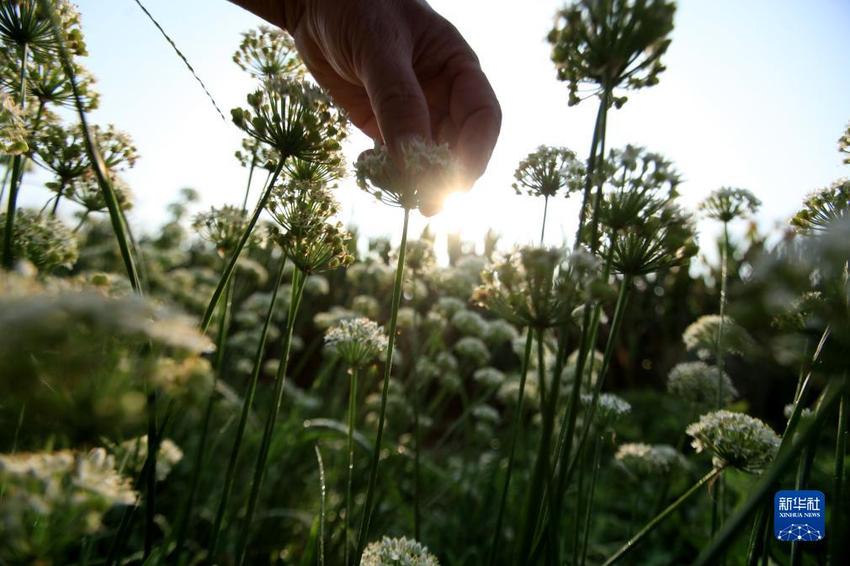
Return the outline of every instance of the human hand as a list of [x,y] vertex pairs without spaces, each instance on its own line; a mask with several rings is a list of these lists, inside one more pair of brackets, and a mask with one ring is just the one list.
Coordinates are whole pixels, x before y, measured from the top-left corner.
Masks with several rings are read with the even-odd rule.
[[[476,55],[454,26],[438,14],[423,0],[252,0],[234,0],[239,4],[267,20],[288,30],[293,36],[301,57],[316,80],[349,115],[354,124],[377,142],[386,144],[395,158],[404,143],[416,137],[450,145],[461,168],[460,188],[466,190],[484,172],[497,139],[501,123],[501,110],[491,86],[481,69]],[[420,209],[426,216],[439,212],[444,194],[433,194],[421,199]]]

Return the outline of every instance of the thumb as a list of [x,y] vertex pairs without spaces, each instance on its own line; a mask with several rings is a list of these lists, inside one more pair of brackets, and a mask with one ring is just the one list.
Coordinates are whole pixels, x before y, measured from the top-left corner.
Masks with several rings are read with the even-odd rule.
[[429,109],[422,89],[413,69],[409,49],[396,49],[385,47],[372,53],[373,57],[368,57],[361,69],[361,77],[382,137],[396,163],[401,166],[400,148],[414,139],[431,141]]

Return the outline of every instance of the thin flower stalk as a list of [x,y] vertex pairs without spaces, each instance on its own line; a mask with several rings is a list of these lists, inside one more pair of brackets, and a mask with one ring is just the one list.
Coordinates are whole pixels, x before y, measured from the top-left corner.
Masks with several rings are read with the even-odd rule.
[[320,506],[318,519],[319,523],[318,548],[318,562],[319,566],[325,566],[325,544],[326,500],[326,485],[324,465],[320,450],[317,443],[314,447],[319,473],[320,501]]
[[389,381],[391,376],[398,317],[398,312],[401,300],[404,265],[409,224],[410,208],[404,207],[404,214],[401,241],[399,247],[397,264],[392,296],[390,321],[387,329],[388,341],[384,367],[378,425],[373,453],[370,468],[367,491],[357,539],[355,558],[355,565],[359,564],[361,555],[367,544],[373,506],[385,421],[385,417],[389,388]]
[[665,509],[645,525],[616,552],[603,563],[603,566],[610,566],[620,561],[646,537],[669,516],[704,485],[721,475],[724,468],[720,467],[715,467],[672,503]]
[[358,370],[355,366],[349,369],[350,377],[350,383],[348,413],[347,446],[348,458],[346,492],[346,504],[344,546],[344,562],[345,566],[350,566],[351,536],[351,525],[353,509],[353,497],[354,445],[354,433],[356,421],[357,389]]
[[[7,218],[5,226],[5,231],[3,257],[3,263],[7,270],[14,266],[13,245],[14,222],[17,205],[17,200],[21,179],[23,175],[23,155],[19,153],[13,157],[11,180],[7,208]],[[25,110],[27,95],[27,61],[29,49],[28,44],[24,43],[20,48],[19,97],[17,102],[22,111]]]
[[588,545],[592,522],[594,497],[596,485],[600,467],[602,441],[602,437],[598,436],[594,442],[591,476],[591,481],[587,496],[586,510],[584,520],[584,531],[581,544],[580,561],[579,563],[583,566],[586,562],[588,550]]
[[[723,400],[723,377],[725,366],[725,354],[723,350],[723,334],[726,308],[727,304],[729,236],[728,229],[728,221],[723,221],[723,234],[721,254],[721,280],[719,314],[720,318],[718,325],[715,355],[718,374],[715,408],[721,409]],[[722,501],[724,492],[723,479],[719,478],[715,495],[712,499],[711,533],[713,537],[722,519],[723,509]]]
[[175,550],[178,554],[178,563],[182,558],[183,546],[185,542],[192,516],[195,499],[205,460],[210,426],[218,385],[221,378],[226,340],[230,325],[234,286],[231,282],[225,292],[225,299],[219,317],[219,323],[217,331],[214,369],[215,371],[211,390],[206,406],[202,423],[198,450],[196,456],[192,473],[192,478],[178,531]]
[[708,545],[703,550],[694,562],[694,566],[706,566],[717,563],[721,557],[734,542],[753,512],[763,505],[771,495],[779,478],[796,460],[805,447],[811,445],[816,434],[820,432],[821,427],[840,401],[846,384],[841,380],[832,380],[828,384],[811,418],[807,419],[799,433],[795,435],[785,450],[780,450],[772,463],[760,476],[756,484],[751,487],[749,497],[743,502],[723,525]]
[[514,421],[511,436],[511,442],[505,476],[501,491],[500,498],[488,561],[489,566],[493,566],[499,553],[500,536],[515,459],[516,448],[521,428],[524,395],[527,375],[534,339],[533,329],[529,328],[527,332],[527,336],[522,364],[520,368],[520,384],[514,411]]
[[[846,369],[841,380],[843,384],[843,392],[839,404],[837,424],[833,476],[833,501],[837,502],[833,509],[830,527],[831,533],[843,533],[846,509],[844,493],[845,487],[845,457],[848,441],[848,428],[850,428],[850,374]],[[840,536],[832,536],[829,551],[829,564],[839,565],[846,562],[844,554],[844,542]]]
[[153,552],[153,542],[155,533],[156,499],[156,470],[159,447],[159,438],[157,432],[157,421],[156,417],[157,405],[157,391],[152,388],[147,395],[148,422],[147,441],[148,450],[147,450],[145,482],[145,506],[144,545],[143,556],[146,560]]
[[133,290],[138,294],[142,294],[142,287],[141,280],[134,255],[134,248],[121,209],[117,196],[107,173],[105,166],[87,122],[85,104],[78,85],[75,71],[61,25],[54,8],[48,0],[39,0],[41,7],[50,18],[61,61],[74,95],[74,99],[83,132],[86,149],[110,216],[110,220],[118,242],[119,250]]
[[283,168],[286,158],[282,156],[276,166],[252,215],[247,227],[229,258],[202,318],[201,325],[202,332],[206,332],[226,286],[235,269],[242,251],[250,238],[252,232],[269,201],[276,181]]
[[290,303],[281,357],[276,373],[274,390],[272,396],[272,406],[267,419],[261,444],[255,466],[247,508],[242,531],[238,562],[240,565],[245,563],[251,526],[258,501],[261,486],[264,475],[276,422],[283,396],[285,381],[296,317],[300,308],[306,275],[296,268],[293,275]]

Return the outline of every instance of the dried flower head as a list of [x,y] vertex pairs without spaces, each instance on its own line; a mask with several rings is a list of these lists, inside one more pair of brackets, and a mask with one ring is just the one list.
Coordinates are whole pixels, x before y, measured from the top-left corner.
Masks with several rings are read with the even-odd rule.
[[384,330],[373,321],[362,317],[340,321],[337,325],[328,330],[325,336],[325,343],[329,350],[349,366],[355,368],[359,368],[376,361],[388,346],[388,339]]
[[697,452],[707,451],[712,453],[715,466],[720,467],[730,466],[751,473],[758,473],[768,466],[775,456],[781,439],[770,427],[760,420],[745,414],[719,410],[701,416],[699,420],[687,427],[686,433],[693,438],[692,445]]
[[517,194],[526,193],[531,196],[553,197],[560,191],[566,189],[566,195],[580,190],[583,184],[585,173],[585,166],[576,156],[574,152],[564,147],[541,146],[520,162],[514,174],[515,181],[513,187]]
[[668,375],[667,388],[670,393],[696,406],[707,407],[714,405],[717,399],[718,381],[721,378],[721,404],[726,405],[736,398],[738,393],[733,385],[729,376],[718,368],[710,366],[701,361],[681,363],[675,366]]
[[[721,319],[720,315],[704,315],[687,327],[683,334],[683,341],[688,351],[694,353],[702,360],[708,360],[714,357],[718,348],[718,338],[720,330]],[[745,330],[729,317],[724,317],[723,322],[721,351],[733,354],[740,354],[745,352],[749,347],[751,339]]]
[[436,145],[419,139],[413,139],[401,147],[401,157],[404,163],[400,166],[393,161],[386,146],[364,151],[359,156],[355,164],[355,172],[358,185],[381,202],[408,209],[417,208],[426,194],[432,195],[436,192],[444,190],[453,183],[456,173],[456,165],[449,148],[447,144]]
[[723,187],[714,191],[699,205],[699,209],[708,217],[725,223],[737,218],[745,218],[756,213],[762,204],[760,200],[749,190],[740,188]]
[[[41,271],[48,273],[58,267],[71,268],[77,260],[78,256],[77,240],[71,230],[59,219],[31,209],[21,208],[16,211],[12,237],[14,256],[18,259],[28,260]],[[4,242],[5,238],[6,213],[2,212],[0,216],[0,246]]]
[[[547,36],[552,48],[552,59],[556,66],[558,79],[569,83],[569,105],[580,103],[579,88],[589,85],[592,93],[619,88],[636,89],[657,84],[659,75],[666,69],[660,61],[670,44],[669,35],[673,29],[674,3],[668,0],[578,0],[558,12],[555,26]],[[613,100],[618,107],[625,102],[625,96]]]
[[100,529],[102,516],[113,506],[132,505],[137,498],[130,481],[117,473],[113,459],[100,447],[87,453],[70,451],[6,454],[0,455],[0,483],[3,487],[3,527],[0,531],[0,563],[28,563],[47,560]]
[[347,117],[336,108],[322,89],[308,82],[279,78],[265,84],[264,88],[248,95],[247,100],[250,109],[235,108],[231,112],[234,124],[257,140],[273,148],[285,162],[292,157],[311,162],[339,163],[341,142],[347,135]]
[[824,231],[837,220],[850,217],[850,179],[839,179],[830,185],[811,194],[804,200],[804,207],[791,220],[792,226],[805,233],[820,232]]
[[331,223],[331,218],[338,213],[338,204],[327,187],[315,183],[291,181],[274,189],[268,204],[268,210],[277,225],[270,229],[272,237],[297,267],[307,274],[347,265],[354,260],[349,251],[350,234],[343,229],[340,223]]
[[671,446],[667,445],[650,445],[643,443],[628,443],[620,446],[615,455],[616,461],[633,474],[641,478],[650,478],[668,474],[673,471],[687,467],[687,463],[682,455]]
[[213,244],[220,255],[225,258],[235,249],[248,226],[248,218],[246,212],[240,208],[233,206],[226,205],[220,208],[211,207],[208,212],[197,213],[193,221],[193,227],[201,237]]
[[280,29],[262,25],[255,29],[242,33],[243,38],[238,49],[233,56],[233,60],[240,68],[259,80],[267,81],[279,78],[300,79],[304,76],[306,70],[295,47],[293,39],[288,33]]
[[383,537],[380,541],[372,542],[364,549],[360,562],[361,566],[439,566],[439,562],[435,556],[429,552],[428,548],[412,539],[404,537],[397,538]]
[[0,92],[0,154],[5,155],[15,155],[27,152],[29,148],[28,143],[28,134],[24,120],[23,113],[12,97],[4,92]]

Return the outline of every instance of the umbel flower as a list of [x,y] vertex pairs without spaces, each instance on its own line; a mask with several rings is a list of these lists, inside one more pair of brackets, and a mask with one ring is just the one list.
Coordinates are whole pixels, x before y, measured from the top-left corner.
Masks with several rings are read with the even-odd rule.
[[736,398],[738,393],[726,372],[721,372],[718,368],[710,366],[701,361],[681,363],[675,366],[668,375],[667,388],[670,393],[696,406],[708,407],[717,402],[718,380],[722,380],[721,390],[722,394],[721,405],[726,405]]
[[243,38],[238,49],[233,56],[233,60],[240,68],[259,80],[267,81],[279,78],[300,79],[305,75],[305,69],[303,63],[299,57],[292,38],[289,34],[280,29],[261,25],[256,29],[243,33]]
[[5,155],[17,155],[28,151],[29,147],[27,141],[28,134],[26,129],[22,111],[18,105],[14,102],[13,98],[4,92],[0,92],[0,154]]
[[[78,258],[78,250],[76,238],[69,228],[59,219],[31,209],[18,209],[13,230],[13,249],[16,258],[28,260],[41,271],[49,272],[58,267],[71,268]],[[0,213],[0,246],[4,243],[5,235],[6,213]]]
[[361,566],[439,566],[439,562],[435,556],[429,552],[428,548],[414,540],[403,537],[397,538],[383,537],[380,541],[372,542],[364,549],[360,562]]
[[643,224],[646,218],[656,216],[678,196],[677,188],[682,180],[671,162],[658,153],[650,152],[641,147],[628,145],[621,149],[612,149],[604,163],[605,191],[599,207],[599,221],[611,233],[616,233],[629,227]]
[[572,151],[564,147],[541,146],[520,162],[514,174],[515,181],[513,187],[517,194],[526,193],[531,196],[553,197],[560,191],[566,189],[566,195],[581,190],[585,174],[585,167]]
[[35,141],[35,148],[38,161],[41,165],[56,175],[56,181],[48,182],[47,186],[57,192],[64,190],[72,181],[84,175],[90,166],[84,142],[83,133],[81,127],[73,127],[67,128],[57,124],[50,124],[43,127]]
[[220,208],[211,207],[208,212],[198,213],[195,217],[192,225],[202,238],[212,243],[221,257],[227,257],[236,247],[248,225],[248,219],[245,211],[235,206],[226,205]]
[[114,506],[132,505],[137,498],[130,481],[116,472],[114,460],[103,448],[96,448],[88,453],[69,451],[8,454],[0,455],[0,483],[3,487],[3,527],[0,531],[0,563],[29,563],[33,561],[49,560],[58,551],[99,530],[103,515]]
[[[118,462],[120,469],[129,474],[136,475],[142,470],[148,454],[148,438],[146,434],[123,442],[110,449],[113,453]],[[170,439],[162,438],[158,440],[158,449],[156,463],[156,481],[164,481],[173,469],[183,458],[183,451]]]
[[[616,421],[630,412],[632,407],[629,403],[617,395],[609,393],[601,393],[598,398],[598,403],[595,415],[596,424],[603,427],[609,426]],[[582,394],[580,400],[583,406],[588,407],[591,405],[594,395]]]
[[811,194],[805,199],[803,208],[791,219],[791,225],[803,233],[820,232],[825,231],[837,220],[850,217],[850,179],[839,179],[830,185]]
[[528,247],[522,248],[483,272],[481,276],[483,284],[474,291],[472,299],[476,304],[491,311],[513,324],[540,329],[552,327],[564,321],[564,316],[570,309],[564,303],[565,294],[561,293],[559,272],[562,268],[563,254],[560,248]]
[[844,161],[845,164],[850,164],[850,125],[849,123],[845,131],[838,141],[838,146],[839,152],[845,154]]
[[362,152],[355,163],[355,170],[357,182],[361,189],[371,194],[381,202],[407,209],[418,208],[425,196],[443,190],[453,182],[456,174],[456,165],[447,144],[436,145],[415,138],[401,146],[401,156],[403,164],[400,168],[390,156],[388,148],[384,146]]
[[[578,0],[559,11],[555,25],[547,37],[552,47],[552,59],[556,66],[558,79],[569,83],[569,105],[580,103],[579,88],[590,85],[593,94],[603,91],[611,92],[617,88],[636,89],[657,84],[658,77],[665,68],[660,59],[669,47],[675,9],[674,2],[667,0]],[[615,105],[621,106],[627,98],[614,98]]]
[[676,469],[686,467],[686,462],[681,454],[670,445],[650,445],[643,443],[628,443],[620,446],[615,455],[615,460],[632,474],[642,478],[649,478],[670,473]]
[[[56,59],[34,60],[30,65],[27,72],[27,86],[28,94],[38,100],[42,107],[47,104],[75,108],[76,100],[72,87],[63,67]],[[96,109],[99,104],[99,95],[93,87],[96,81],[93,75],[81,65],[72,61],[77,89],[84,111],[90,111]],[[8,72],[3,72],[1,81],[8,88],[16,88],[17,78],[14,73],[10,76]]]
[[[58,49],[49,14],[43,10],[39,0],[15,0],[0,3],[0,41],[9,46],[23,47],[25,45],[36,54],[49,56]],[[72,55],[87,55],[86,47],[80,25],[80,16],[75,7],[67,0],[55,0],[52,4],[64,36],[65,44]]]
[[[718,348],[718,333],[720,329],[721,317],[717,315],[704,315],[686,328],[682,338],[687,350],[695,354],[702,360],[707,360],[714,356]],[[735,354],[741,354],[749,348],[751,339],[745,330],[732,319],[727,316],[723,320],[722,343],[719,351]]]
[[387,348],[388,339],[383,329],[373,321],[363,317],[341,320],[337,325],[328,330],[325,336],[325,343],[328,350],[352,368],[360,368],[376,361]]
[[758,473],[768,466],[773,459],[778,449],[780,438],[770,427],[760,420],[745,414],[719,410],[701,416],[699,420],[687,427],[686,433],[693,438],[692,445],[697,452],[707,451],[711,453],[716,467],[730,466],[751,473]]
[[335,107],[322,89],[310,83],[282,78],[277,78],[265,83],[262,89],[248,95],[247,100],[250,109],[235,108],[231,112],[234,124],[257,140],[276,150],[283,161],[293,157],[312,162],[334,163],[340,160],[338,154],[341,142],[347,135],[347,117]]
[[277,226],[270,227],[270,235],[299,269],[308,274],[347,265],[354,260],[349,251],[350,234],[343,229],[340,223],[331,223],[330,219],[338,213],[338,204],[327,187],[316,183],[291,181],[275,188],[269,201],[268,209]]
[[684,265],[699,251],[695,241],[695,228],[692,216],[675,205],[668,204],[660,209],[659,213],[652,217],[645,218],[641,224],[636,224],[618,232],[614,237],[611,247],[612,267],[618,273],[629,276],[639,276]]
[[119,130],[110,124],[106,127],[95,126],[91,128],[94,139],[104,164],[109,171],[118,171],[133,167],[138,159],[137,150],[129,134]]
[[[75,179],[70,185],[66,196],[90,212],[101,212],[106,211],[108,207],[97,177],[92,168],[88,168],[84,173]],[[124,211],[132,207],[132,196],[129,186],[116,173],[108,172],[109,181],[119,205]]]
[[756,213],[762,204],[760,200],[749,190],[740,188],[723,187],[712,192],[699,206],[699,210],[708,217],[726,223],[737,218],[744,218]]

